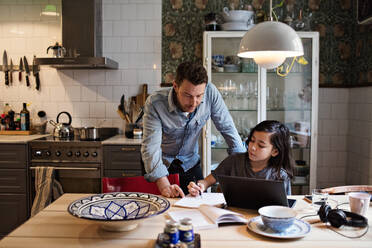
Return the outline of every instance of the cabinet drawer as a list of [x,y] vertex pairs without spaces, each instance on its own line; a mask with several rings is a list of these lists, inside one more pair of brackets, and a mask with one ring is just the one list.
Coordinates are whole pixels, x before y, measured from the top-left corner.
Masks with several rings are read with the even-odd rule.
[[12,144],[0,144],[0,168],[12,169],[15,168],[26,168],[27,164],[26,147],[26,145]]
[[9,233],[21,224],[27,219],[27,210],[28,208],[27,203],[27,199],[26,195],[22,194],[0,194],[0,237]]
[[140,146],[104,146],[104,169],[116,169],[137,170],[141,170],[142,167],[141,160]]
[[26,170],[18,169],[0,169],[0,193],[25,193],[26,191],[26,180],[27,182],[26,174]]
[[104,170],[104,177],[128,177],[141,176],[143,175],[141,170]]

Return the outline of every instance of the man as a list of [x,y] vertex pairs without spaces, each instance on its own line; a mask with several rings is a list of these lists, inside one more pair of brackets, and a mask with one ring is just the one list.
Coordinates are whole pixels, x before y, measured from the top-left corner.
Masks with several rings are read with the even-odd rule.
[[[246,150],[225,104],[218,90],[213,84],[209,83],[207,73],[202,65],[189,62],[185,62],[178,66],[175,80],[172,88],[159,91],[149,97],[146,102],[144,112],[143,127],[144,135],[141,149],[142,157],[146,171],[145,178],[150,181],[155,181],[161,194],[166,197],[184,197],[184,193],[188,193],[187,186],[189,182],[203,179],[202,170],[200,164],[200,158],[198,152],[198,141],[202,128],[208,119],[212,119],[218,131],[220,131],[229,147],[228,153],[245,152]],[[179,173],[181,189],[178,185],[171,185],[166,176],[174,173]]]

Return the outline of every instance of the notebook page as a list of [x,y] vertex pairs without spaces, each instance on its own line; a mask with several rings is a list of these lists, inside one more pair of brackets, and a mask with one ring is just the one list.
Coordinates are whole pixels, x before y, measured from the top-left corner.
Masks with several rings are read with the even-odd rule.
[[186,210],[175,211],[167,212],[171,219],[176,220],[174,221],[179,221],[184,218],[189,218],[192,220],[192,224],[195,230],[200,230],[205,229],[216,228],[219,226],[215,223],[214,223],[201,213],[199,210],[195,209],[190,209]]
[[180,207],[195,208],[199,208],[201,204],[202,205],[220,206],[226,204],[225,198],[224,197],[222,193],[203,193],[202,196],[197,196],[195,197],[188,195],[185,197],[174,203],[174,206]]

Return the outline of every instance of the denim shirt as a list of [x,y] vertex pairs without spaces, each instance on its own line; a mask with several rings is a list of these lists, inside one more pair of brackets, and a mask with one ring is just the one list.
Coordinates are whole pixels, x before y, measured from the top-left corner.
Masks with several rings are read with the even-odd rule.
[[174,104],[173,95],[174,88],[164,89],[153,94],[147,99],[144,110],[143,123],[143,140],[141,150],[143,160],[146,172],[145,178],[149,181],[155,181],[160,178],[168,175],[168,168],[173,160],[177,158],[183,162],[182,166],[185,172],[194,166],[200,160],[199,151],[198,140],[203,127],[208,119],[211,118],[217,129],[223,136],[229,147],[228,153],[246,152],[246,149],[236,129],[231,116],[217,88],[213,84],[208,83],[201,103],[196,109],[190,118]]

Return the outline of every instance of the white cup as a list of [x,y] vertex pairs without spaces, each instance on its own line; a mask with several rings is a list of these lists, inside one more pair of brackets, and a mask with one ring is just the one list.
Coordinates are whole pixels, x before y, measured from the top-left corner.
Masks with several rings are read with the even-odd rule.
[[370,195],[367,193],[355,192],[353,192],[348,194],[349,196],[349,200],[350,210],[351,212],[359,214],[365,216],[369,207],[370,201]]

